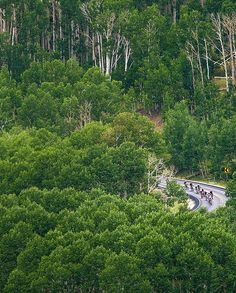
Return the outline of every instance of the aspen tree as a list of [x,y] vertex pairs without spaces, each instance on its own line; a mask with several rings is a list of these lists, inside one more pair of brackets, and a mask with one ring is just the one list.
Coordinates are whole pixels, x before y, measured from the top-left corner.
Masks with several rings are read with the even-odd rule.
[[217,50],[221,54],[223,62],[225,76],[226,90],[228,93],[229,89],[228,70],[227,66],[226,53],[225,45],[223,37],[223,29],[222,20],[220,15],[219,13],[215,15],[213,13],[211,16],[212,23],[213,25],[213,29],[215,33],[216,36],[216,40],[220,43],[220,46],[219,47],[215,41],[214,44]]
[[233,15],[224,15],[223,18],[222,24],[226,31],[228,40],[230,56],[229,58],[230,60],[231,69],[231,73],[232,85],[235,85],[236,72],[235,65],[236,54],[235,47],[235,43],[236,25],[236,13],[231,14]]

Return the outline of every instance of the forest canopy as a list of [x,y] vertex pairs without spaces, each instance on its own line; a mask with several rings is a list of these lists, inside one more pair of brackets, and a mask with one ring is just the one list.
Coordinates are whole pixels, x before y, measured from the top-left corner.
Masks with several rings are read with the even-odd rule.
[[[236,130],[236,98],[235,93],[236,71],[236,0],[90,0],[86,1],[78,0],[0,0],[0,236],[0,292],[145,292],[235,292],[236,252]],[[226,185],[227,205],[210,214],[205,210],[189,212],[186,191],[172,180],[168,184],[166,190],[156,190],[161,175],[170,170],[177,176],[199,176],[205,180],[214,179]]]

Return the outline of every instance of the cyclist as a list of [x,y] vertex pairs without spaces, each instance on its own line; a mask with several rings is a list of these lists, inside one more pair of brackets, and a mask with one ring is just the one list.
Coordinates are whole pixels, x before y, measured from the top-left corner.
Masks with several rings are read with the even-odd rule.
[[201,198],[203,198],[205,193],[203,188],[200,192]]
[[190,183],[190,188],[193,192],[194,188],[193,190],[193,185],[194,184]]
[[210,193],[209,193],[212,200],[213,200],[213,192],[211,190]]
[[212,204],[212,198],[210,193],[209,192],[208,201],[211,206]]

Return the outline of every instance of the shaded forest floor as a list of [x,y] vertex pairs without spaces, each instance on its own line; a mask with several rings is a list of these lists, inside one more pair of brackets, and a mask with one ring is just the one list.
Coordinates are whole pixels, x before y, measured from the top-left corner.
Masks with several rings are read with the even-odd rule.
[[149,113],[142,109],[142,110],[137,111],[144,116],[148,117],[151,121],[155,124],[156,128],[162,129],[164,126],[164,122],[162,117],[160,113],[154,112]]

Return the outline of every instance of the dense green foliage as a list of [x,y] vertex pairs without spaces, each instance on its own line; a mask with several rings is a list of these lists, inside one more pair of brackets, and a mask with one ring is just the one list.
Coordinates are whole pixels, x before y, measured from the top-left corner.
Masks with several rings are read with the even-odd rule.
[[[225,165],[231,168],[230,177],[234,171],[235,146],[234,131],[236,104],[234,88],[236,82],[235,51],[235,18],[236,4],[234,0],[154,1],[119,0],[93,1],[58,1],[54,0],[36,1],[2,1],[0,3],[0,66],[8,68],[1,71],[0,82],[0,127],[7,130],[16,124],[26,128],[30,127],[45,128],[60,135],[69,135],[74,129],[79,129],[92,120],[110,123],[117,114],[121,112],[144,110],[163,114],[166,124],[164,136],[169,147],[170,161],[180,171],[192,171],[207,176],[211,173],[218,177],[225,177],[221,170]],[[183,100],[185,101],[186,109],[177,104]]]
[[234,160],[236,152],[235,137],[235,117],[234,102],[222,104],[229,99],[235,99],[234,96],[224,95],[217,96],[210,101],[215,104],[215,109],[210,112],[208,119],[202,119],[198,116],[192,116],[188,108],[188,101],[183,101],[178,103],[164,114],[165,122],[164,131],[154,134],[154,126],[146,119],[138,115],[130,114],[126,111],[132,112],[140,102],[132,89],[126,93],[120,82],[114,81],[104,76],[95,68],[84,71],[73,59],[64,64],[60,61],[55,60],[47,63],[33,63],[30,68],[23,73],[21,82],[16,82],[10,78],[8,73],[4,68],[0,73],[1,77],[0,84],[0,104],[1,114],[0,124],[2,131],[9,130],[13,127],[18,126],[25,128],[47,129],[59,136],[68,136],[75,131],[80,129],[92,121],[98,121],[103,124],[97,124],[98,130],[90,128],[91,138],[84,138],[82,134],[78,134],[80,142],[79,148],[84,147],[83,143],[88,144],[90,139],[95,143],[101,133],[100,139],[109,146],[119,146],[122,142],[130,141],[139,147],[144,147],[165,158],[171,156],[170,161],[179,171],[188,170],[200,172],[204,175],[212,173],[220,177],[225,177],[221,169],[225,166],[229,166],[231,170],[230,174],[234,173],[235,167]]
[[[235,292],[236,250],[236,102],[235,89],[236,79],[235,40],[236,0],[141,0],[10,0],[0,0],[0,236],[0,293],[29,292],[188,292]],[[177,171],[228,180],[227,194],[230,198],[226,206],[213,213],[203,211],[192,213],[187,210],[185,190],[173,181],[169,182],[165,191],[152,191],[152,180],[157,184],[155,172],[164,160],[166,167],[174,167]],[[159,121],[159,128],[146,115]]]
[[[54,187],[62,188],[73,187],[79,190],[88,190],[95,187],[100,187],[107,191],[119,194],[125,196],[142,191],[146,191],[147,155],[150,150],[162,156],[162,149],[158,148],[163,144],[158,133],[154,131],[152,124],[145,118],[140,117],[141,122],[146,123],[146,126],[138,123],[134,114],[124,113],[114,118],[117,122],[125,117],[141,128],[137,129],[128,128],[125,134],[125,125],[123,125],[122,137],[118,134],[119,129],[117,123],[115,127],[111,125],[104,126],[99,122],[90,123],[79,132],[74,132],[70,136],[63,139],[45,129],[36,130],[32,129],[23,131],[17,128],[8,133],[3,134],[0,138],[0,189],[2,193],[19,193],[23,189],[33,186],[50,189]],[[146,144],[146,148],[139,147],[141,143]],[[114,134],[119,136],[119,142],[114,136]],[[142,131],[142,137],[137,136]],[[141,137],[143,141],[138,141]]]
[[73,189],[59,190],[55,188],[51,191],[33,188],[23,191],[19,196],[11,195],[4,195],[0,196],[1,222],[0,258],[2,267],[0,278],[1,289],[5,292],[99,292],[180,292],[204,292],[233,292],[235,287],[235,277],[236,257],[235,253],[236,239],[231,226],[229,217],[225,214],[225,222],[221,221],[222,214],[189,213],[185,211],[174,213],[168,208],[164,208],[162,204],[155,198],[145,195],[135,196],[126,201],[98,190],[94,190],[88,193],[84,192],[78,192]]
[[[215,147],[226,147],[219,143],[221,137],[231,130],[231,124],[223,119],[220,132],[217,128],[219,124],[208,126],[206,122],[199,122],[191,116],[185,103],[180,103],[166,114],[164,133],[155,129],[154,125],[148,118],[132,112],[121,112],[134,102],[131,94],[125,94],[118,83],[110,81],[93,68],[85,72],[75,63],[71,61],[64,65],[57,60],[47,64],[48,68],[63,67],[60,73],[57,69],[58,79],[53,81],[51,75],[42,74],[44,80],[34,79],[33,73],[44,66],[35,64],[23,74],[22,82],[17,83],[10,79],[6,71],[2,70],[1,90],[8,94],[2,97],[3,104],[9,100],[18,101],[6,107],[2,114],[13,118],[4,126],[0,138],[0,191],[1,234],[0,247],[1,273],[0,278],[1,292],[76,292],[80,290],[84,292],[120,292],[178,292],[179,290],[197,292],[205,290],[212,292],[233,291],[235,287],[234,274],[236,264],[235,251],[236,243],[234,213],[234,200],[230,201],[228,207],[214,214],[198,213],[189,213],[184,205],[176,208],[175,203],[186,202],[186,196],[182,189],[170,181],[166,191],[167,200],[158,194],[154,196],[142,194],[147,192],[148,155],[151,154],[157,157],[183,164],[183,168],[197,167],[205,154],[205,148]],[[83,120],[84,125],[80,125],[81,114],[76,112],[84,103],[81,93],[86,92],[86,87],[94,87],[87,92],[97,106],[89,120]],[[65,115],[63,104],[70,99],[76,100],[75,107],[69,107],[66,115],[70,115],[72,122]],[[57,119],[52,119],[51,112],[47,115],[50,105],[49,101],[55,101],[54,114]],[[229,155],[226,148],[224,153],[221,149],[213,155],[222,157],[222,162]],[[104,108],[103,99],[114,99],[111,108]],[[211,156],[212,167],[220,166],[217,157]],[[199,143],[193,138],[194,145],[191,144],[191,137],[195,138],[199,132]],[[208,147],[201,131],[205,132],[209,143]],[[76,71],[73,81],[66,79]],[[98,101],[99,89],[104,93]],[[75,90],[80,86],[84,86],[82,92]],[[41,104],[41,99],[45,94],[46,98]],[[72,66],[73,70],[67,71],[68,66]],[[28,110],[23,109],[29,103]]]

